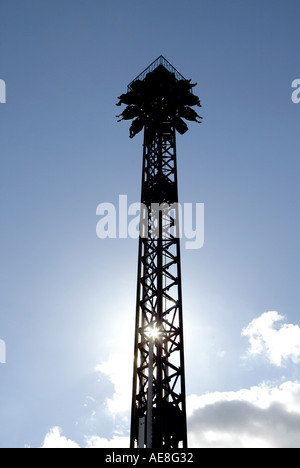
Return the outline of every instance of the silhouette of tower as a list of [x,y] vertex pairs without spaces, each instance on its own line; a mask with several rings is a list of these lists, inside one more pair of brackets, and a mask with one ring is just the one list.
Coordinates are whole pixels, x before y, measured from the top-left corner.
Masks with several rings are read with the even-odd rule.
[[182,302],[179,217],[176,154],[176,130],[182,135],[189,129],[183,119],[199,122],[201,118],[190,106],[200,105],[199,98],[192,93],[193,84],[182,76],[164,57],[161,56],[129,84],[127,93],[120,96],[118,105],[125,104],[127,108],[118,116],[123,120],[133,120],[130,129],[131,139],[144,128],[143,162],[138,272],[132,404],[131,431],[131,448],[168,448],[187,447],[187,437]]

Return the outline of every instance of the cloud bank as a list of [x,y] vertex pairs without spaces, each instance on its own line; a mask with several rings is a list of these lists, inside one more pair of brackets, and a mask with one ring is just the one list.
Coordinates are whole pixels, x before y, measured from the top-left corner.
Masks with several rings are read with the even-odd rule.
[[[189,448],[300,448],[300,381],[287,380],[279,385],[268,382],[231,392],[213,392],[203,395],[190,395],[187,400]],[[264,313],[250,322],[242,331],[242,335],[249,339],[248,357],[257,356],[267,360],[270,364],[280,367],[287,363],[296,364],[300,362],[300,329],[298,325],[282,323],[285,317],[272,310]],[[111,355],[108,360],[97,367],[96,371],[109,378],[115,388],[112,397],[106,400],[107,408],[116,423],[124,421],[126,430],[116,432],[110,439],[94,436],[85,438],[85,448],[122,448],[130,446],[127,434],[129,419],[130,383],[127,379],[132,369],[127,355],[115,353]],[[53,427],[45,437],[42,448],[79,448],[78,444],[65,437],[59,427]]]
[[264,384],[235,392],[228,392],[212,393],[201,396],[192,395],[188,398],[189,444],[190,448],[300,448],[300,382],[293,382],[289,381],[277,386]]

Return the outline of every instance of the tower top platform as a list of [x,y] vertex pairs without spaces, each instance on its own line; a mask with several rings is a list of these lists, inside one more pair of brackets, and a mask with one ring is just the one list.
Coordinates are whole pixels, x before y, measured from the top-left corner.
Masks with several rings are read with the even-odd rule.
[[179,80],[185,80],[185,78],[172,66],[170,62],[161,55],[154,61],[143,71],[133,80],[132,80],[128,86],[128,91],[132,91],[131,90],[132,83],[138,80],[144,80],[148,73],[150,73],[160,66],[164,66],[169,72],[174,74],[176,79]]

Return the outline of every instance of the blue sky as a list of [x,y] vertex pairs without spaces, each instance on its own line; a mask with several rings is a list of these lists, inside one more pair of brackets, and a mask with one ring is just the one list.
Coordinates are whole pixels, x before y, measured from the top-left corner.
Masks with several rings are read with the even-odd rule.
[[[187,390],[190,400],[190,442],[195,446],[283,445],[280,434],[269,435],[257,408],[269,408],[269,422],[277,419],[271,408],[279,405],[284,415],[300,413],[294,396],[299,393],[299,197],[299,130],[300,106],[291,102],[293,80],[300,78],[298,52],[300,3],[296,0],[215,0],[142,2],[135,0],[1,0],[0,77],[7,85],[7,104],[0,104],[0,208],[1,212],[0,251],[0,339],[6,341],[6,364],[0,364],[0,447],[14,447],[52,445],[88,446],[123,443],[128,434],[128,414],[120,378],[130,388],[136,281],[137,241],[129,239],[98,239],[96,233],[98,203],[117,203],[119,194],[127,194],[129,203],[139,201],[142,155],[142,134],[130,141],[128,123],[117,123],[117,96],[126,91],[127,84],[162,53],[185,77],[199,83],[195,91],[201,98],[203,125],[190,124],[188,133],[177,138],[180,202],[205,204],[205,243],[203,249],[182,251]],[[220,426],[225,405],[238,404],[241,411],[244,403],[257,417],[262,436],[254,441],[248,419],[243,421],[245,439],[239,438],[240,426]],[[209,414],[216,408],[221,416],[214,422]],[[286,444],[296,444],[289,429]],[[123,359],[129,370],[123,374]],[[283,350],[275,357],[275,349]]]

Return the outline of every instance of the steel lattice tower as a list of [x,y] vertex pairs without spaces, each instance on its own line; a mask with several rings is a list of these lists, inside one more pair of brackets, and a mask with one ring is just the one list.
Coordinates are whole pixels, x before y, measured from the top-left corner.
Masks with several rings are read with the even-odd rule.
[[200,122],[201,117],[189,106],[200,105],[199,98],[192,93],[192,84],[187,80],[165,59],[161,56],[154,62],[129,85],[127,94],[123,94],[118,105],[124,104],[128,106],[121,115],[121,119],[134,119],[130,131],[131,138],[144,127],[143,163],[137,293],[131,428],[131,448],[168,448],[187,447],[187,436],[182,301],[178,191],[176,153],[176,130],[183,135],[187,130],[187,125],[181,118]]

